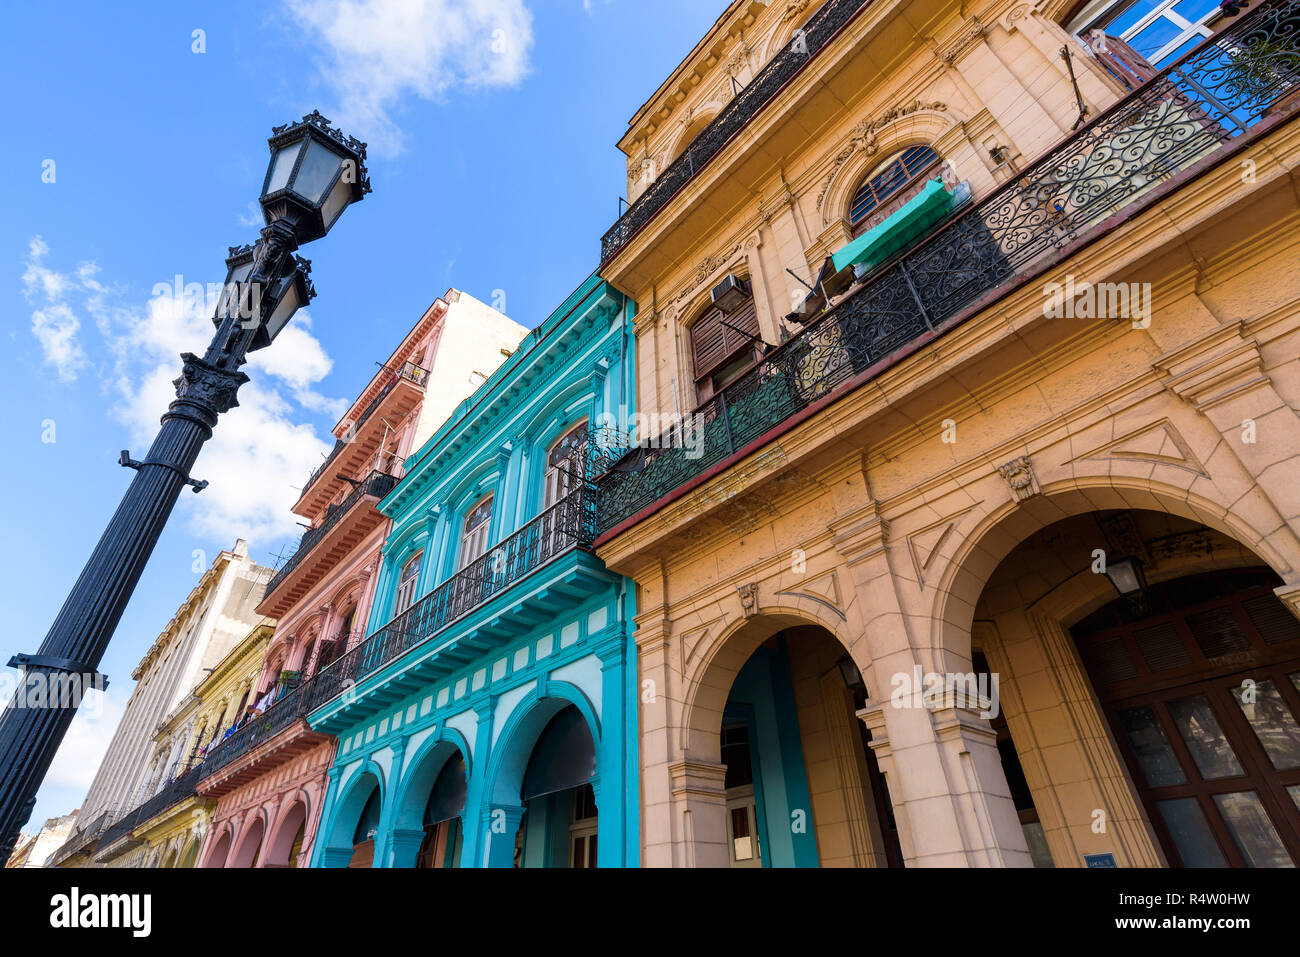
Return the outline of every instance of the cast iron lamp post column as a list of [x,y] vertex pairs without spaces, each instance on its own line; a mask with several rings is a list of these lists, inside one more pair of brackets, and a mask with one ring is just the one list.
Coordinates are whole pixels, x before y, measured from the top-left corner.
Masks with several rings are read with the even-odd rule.
[[[35,795],[76,712],[82,689],[107,685],[95,671],[183,486],[191,485],[197,493],[208,483],[192,480],[190,470],[222,413],[237,405],[236,393],[248,377],[240,370],[249,352],[269,346],[297,309],[313,297],[308,262],[295,255],[297,247],[325,235],[347,206],[371,191],[365,168],[365,144],[343,134],[316,111],[297,123],[275,128],[269,142],[272,155],[260,199],[267,224],[256,244],[229,250],[227,283],[213,320],[217,330],[204,357],[184,353],[182,374],[174,382],[177,391],[145,460],[137,462],[124,452],[120,462],[137,472],[36,655],[17,654],[8,664],[24,671],[19,687],[0,718],[0,860],[6,860],[35,803]],[[28,694],[39,686],[44,694]]]

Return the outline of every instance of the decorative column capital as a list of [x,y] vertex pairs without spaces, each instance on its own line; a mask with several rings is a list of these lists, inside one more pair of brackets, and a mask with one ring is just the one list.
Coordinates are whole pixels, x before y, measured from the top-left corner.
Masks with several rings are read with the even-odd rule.
[[889,523],[880,512],[876,502],[872,502],[845,519],[830,523],[832,543],[848,564],[853,565],[866,560],[883,551],[887,546],[889,534]]
[[209,363],[192,353],[182,353],[183,367],[181,375],[173,381],[178,401],[194,405],[216,416],[238,405],[236,395],[240,386],[250,380],[244,373],[227,371]]
[[1274,592],[1291,613],[1300,620],[1300,583],[1288,583],[1274,589]]

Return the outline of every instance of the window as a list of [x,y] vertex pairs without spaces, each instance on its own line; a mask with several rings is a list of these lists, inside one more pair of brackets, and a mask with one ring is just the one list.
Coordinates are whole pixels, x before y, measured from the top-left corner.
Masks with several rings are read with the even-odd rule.
[[565,497],[577,481],[581,478],[585,465],[581,455],[586,436],[586,423],[584,422],[568,431],[564,436],[551,446],[547,456],[543,505],[543,509],[547,509]]
[[572,868],[593,868],[597,867],[598,815],[595,803],[593,786],[585,784],[573,790],[570,800],[570,843],[569,863]]
[[459,568],[463,568],[483,556],[487,549],[489,532],[491,521],[493,497],[490,496],[471,509],[465,521],[460,554]]
[[744,304],[726,313],[716,305],[711,305],[690,327],[693,364],[696,380],[697,402],[703,403],[750,368],[761,356],[762,343],[754,301],[750,297]]
[[912,198],[932,176],[940,162],[939,156],[928,146],[913,146],[883,163],[867,176],[855,192],[850,204],[849,221],[852,233],[855,238],[885,219]]
[[1110,37],[1122,40],[1154,67],[1159,68],[1187,52],[1212,33],[1211,24],[1221,14],[1217,0],[1138,0],[1132,4],[1115,3],[1102,14],[1089,21],[1084,32],[1101,29]]
[[422,551],[409,559],[403,566],[400,575],[394,611],[394,616],[401,614],[411,607],[415,601],[422,561]]

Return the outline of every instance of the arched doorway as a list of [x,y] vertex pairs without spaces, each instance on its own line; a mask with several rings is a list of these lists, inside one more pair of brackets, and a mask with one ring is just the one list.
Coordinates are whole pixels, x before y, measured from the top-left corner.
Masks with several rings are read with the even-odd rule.
[[351,868],[372,868],[374,859],[375,847],[381,816],[381,791],[376,781],[363,807],[352,837],[352,854],[347,866]]
[[1225,534],[1180,516],[1144,509],[1115,509],[1064,517],[1028,536],[1006,555],[986,582],[975,611],[972,638],[974,667],[1001,678],[999,751],[1034,861],[1038,866],[1129,865],[1290,867],[1300,861],[1300,624],[1273,592],[1283,582],[1256,554]]
[[261,853],[265,827],[263,819],[259,814],[249,826],[240,840],[227,866],[231,868],[256,868]]
[[1282,582],[1266,567],[1188,576],[1146,588],[1141,608],[1125,597],[1115,600],[1071,629],[1126,763],[1170,863],[1190,867],[1293,867],[1300,862],[1300,624],[1272,592]]
[[560,867],[589,868],[597,866],[598,842],[598,816],[594,791],[591,781],[596,769],[596,746],[587,720],[576,706],[569,705],[560,709],[546,724],[534,745],[525,770],[520,794],[524,812],[516,837],[514,861],[516,867]]
[[[717,752],[723,771],[727,865],[735,867],[902,866],[902,855],[885,782],[869,745],[869,734],[855,713],[866,705],[867,690],[861,675],[840,641],[824,628],[791,621],[752,622],[728,641],[740,646],[738,655],[721,655],[714,668],[735,668],[717,723]],[[761,640],[745,656],[757,633]]]
[[217,839],[211,850],[205,857],[203,867],[217,869],[224,868],[229,854],[231,842],[231,833],[228,825],[222,825],[222,832]]
[[459,868],[463,844],[463,816],[468,791],[467,768],[463,755],[458,750],[444,762],[430,791],[421,820],[423,836],[416,863],[417,868]]
[[265,866],[270,867],[296,868],[304,839],[307,813],[306,805],[300,800],[295,802],[281,821],[274,838],[267,849]]

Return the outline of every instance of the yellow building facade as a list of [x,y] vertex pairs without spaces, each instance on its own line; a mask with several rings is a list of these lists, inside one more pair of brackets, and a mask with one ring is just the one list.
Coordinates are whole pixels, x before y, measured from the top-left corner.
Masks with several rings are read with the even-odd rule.
[[[195,688],[189,699],[160,725],[154,737],[155,753],[160,756],[171,754],[177,749],[184,755],[177,776],[182,776],[200,762],[208,749],[239,721],[249,705],[253,688],[262,669],[274,632],[274,623],[265,619],[230,651]],[[188,868],[196,866],[203,843],[211,829],[216,800],[189,792],[185,797],[134,828],[131,835],[141,846],[131,857],[131,866]]]
[[[635,452],[602,479],[602,560],[637,582],[643,863],[650,866],[1286,866],[1300,860],[1300,227],[1295,81],[1271,52],[1294,44],[1295,3],[1180,18],[1169,9],[1060,2],[736,2],[637,113],[619,146],[627,156],[630,209],[603,241],[601,275],[637,301],[639,438],[680,422],[678,449]],[[1131,56],[1159,17],[1184,32],[1155,49],[1150,71]],[[1206,77],[1242,49],[1233,104]],[[917,228],[903,220],[943,190],[946,217]],[[1180,59],[1216,30],[1239,31],[1210,52]],[[1079,38],[1114,28],[1093,50]]]

